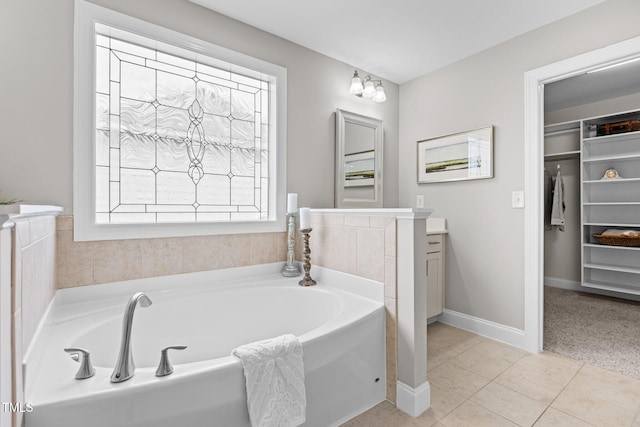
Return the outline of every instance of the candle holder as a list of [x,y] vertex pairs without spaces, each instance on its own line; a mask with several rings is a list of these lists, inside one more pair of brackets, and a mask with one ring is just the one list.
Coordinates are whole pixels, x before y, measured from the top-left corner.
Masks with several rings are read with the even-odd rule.
[[309,243],[311,228],[306,229],[302,229],[300,230],[303,235],[304,241],[304,249],[303,253],[304,257],[304,262],[303,266],[305,273],[305,275],[303,279],[299,281],[299,286],[313,286],[318,283],[313,279],[311,277],[309,273],[311,268],[310,255],[311,252]]
[[287,261],[285,265],[282,270],[282,275],[285,277],[295,277],[300,275],[301,273],[299,266],[295,261],[295,243],[296,239],[295,226],[295,213],[289,213],[288,232],[288,244]]

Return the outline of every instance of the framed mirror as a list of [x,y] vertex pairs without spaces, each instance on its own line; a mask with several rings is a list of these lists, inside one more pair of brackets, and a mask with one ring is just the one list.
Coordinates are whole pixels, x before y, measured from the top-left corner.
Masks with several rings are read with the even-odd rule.
[[336,114],[336,156],[335,179],[335,208],[383,208],[383,124],[381,120],[337,109]]

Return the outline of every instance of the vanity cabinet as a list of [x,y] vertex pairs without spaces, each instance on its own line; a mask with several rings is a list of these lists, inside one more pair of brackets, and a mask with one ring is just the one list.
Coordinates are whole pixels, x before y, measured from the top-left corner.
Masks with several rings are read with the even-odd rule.
[[[621,133],[605,134],[601,130],[620,123],[639,123],[640,111],[582,120],[581,135],[581,203],[582,225],[582,286],[590,288],[640,295],[640,246],[618,246],[601,244],[594,236],[608,229],[629,229],[640,231],[640,132],[633,128]],[[605,171],[614,169],[612,179],[605,178]]]
[[427,233],[427,252],[426,256],[427,286],[427,319],[442,313],[444,306],[444,278],[445,242],[443,233],[431,234]]

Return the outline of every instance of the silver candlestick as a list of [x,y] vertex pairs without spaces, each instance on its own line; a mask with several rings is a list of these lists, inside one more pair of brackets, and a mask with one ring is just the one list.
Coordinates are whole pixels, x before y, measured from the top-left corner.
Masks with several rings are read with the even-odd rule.
[[305,277],[299,281],[299,286],[313,286],[317,284],[315,280],[311,278],[310,274],[311,264],[311,260],[310,256],[311,252],[309,243],[310,235],[312,228],[305,229],[301,229],[300,231],[303,235],[304,241],[304,252],[303,250],[304,258],[304,265]]
[[288,246],[287,261],[285,265],[282,270],[282,275],[285,277],[295,277],[300,275],[301,273],[300,269],[298,265],[295,261],[295,244],[296,238],[295,225],[295,221],[296,213],[289,213],[288,232]]

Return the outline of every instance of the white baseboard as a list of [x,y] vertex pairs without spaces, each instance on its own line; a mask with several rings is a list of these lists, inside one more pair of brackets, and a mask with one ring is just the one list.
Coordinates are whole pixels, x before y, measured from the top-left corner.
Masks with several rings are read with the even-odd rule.
[[547,286],[568,290],[580,291],[584,291],[585,288],[582,287],[580,282],[571,280],[557,278],[545,276],[544,279],[544,285]]
[[427,325],[428,325],[435,322],[440,320],[441,314],[434,316],[427,318]]
[[446,308],[440,316],[439,321],[446,324],[460,328],[516,347],[527,350],[524,330],[519,329],[489,321],[479,318],[447,309]]
[[604,290],[581,286],[581,282],[545,276],[543,285],[568,290],[577,291],[605,296],[625,299],[629,300],[640,301],[640,295],[637,295]]
[[397,383],[396,407],[402,411],[415,418],[419,416],[430,407],[430,386],[427,381],[415,389],[399,381]]

